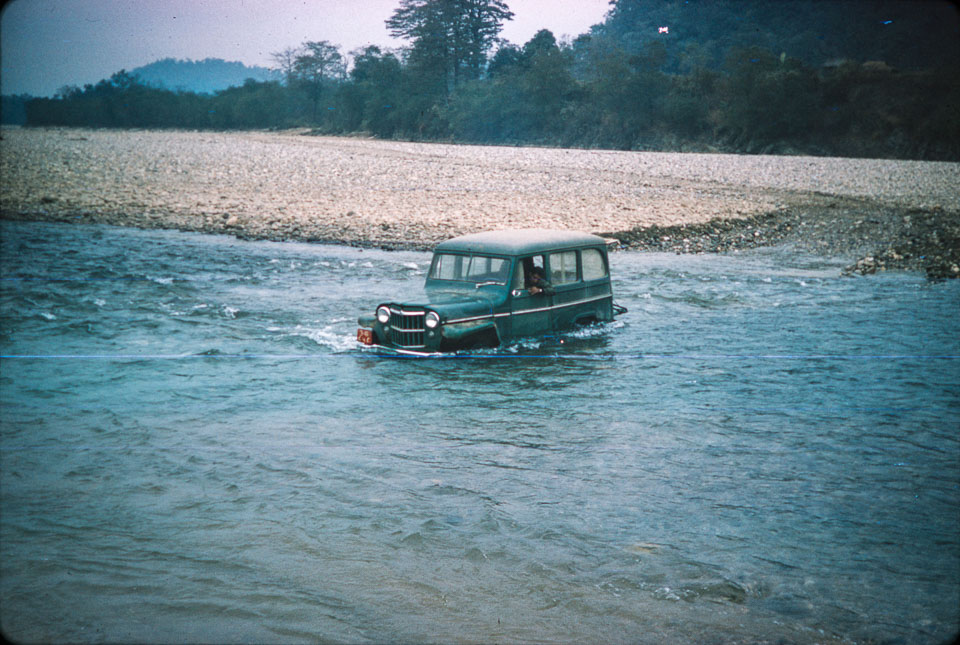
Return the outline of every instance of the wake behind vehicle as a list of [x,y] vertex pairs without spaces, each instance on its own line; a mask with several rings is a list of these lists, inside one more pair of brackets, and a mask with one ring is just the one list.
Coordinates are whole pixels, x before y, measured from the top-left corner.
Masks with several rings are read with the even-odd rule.
[[372,315],[360,316],[357,340],[364,345],[376,345],[399,353],[424,354],[494,347],[516,338],[541,335],[582,325],[613,320],[618,308],[614,303],[610,280],[606,239],[589,234],[556,230],[520,229],[495,231],[462,236],[441,243],[435,249],[425,286],[426,300],[381,303]]

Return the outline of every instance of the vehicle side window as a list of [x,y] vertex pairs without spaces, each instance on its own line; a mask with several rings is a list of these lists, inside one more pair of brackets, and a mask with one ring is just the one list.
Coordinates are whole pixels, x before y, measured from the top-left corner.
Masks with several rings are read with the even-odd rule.
[[550,254],[550,282],[554,285],[560,285],[575,282],[577,281],[577,251],[564,251]]
[[602,278],[607,276],[607,272],[604,260],[600,251],[596,249],[584,249],[581,253],[583,280],[587,281]]
[[543,273],[544,261],[544,256],[540,255],[523,258],[517,261],[511,289],[527,289],[530,285],[531,276],[535,269],[539,269],[541,274],[546,275]]

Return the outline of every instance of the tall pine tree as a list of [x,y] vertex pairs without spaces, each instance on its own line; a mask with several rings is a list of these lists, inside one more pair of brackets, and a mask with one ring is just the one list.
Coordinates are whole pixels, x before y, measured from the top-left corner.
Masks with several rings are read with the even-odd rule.
[[463,81],[479,78],[486,63],[486,55],[497,40],[504,21],[512,19],[513,15],[503,0],[401,0],[401,4],[386,24],[392,35],[413,41],[408,63],[422,72],[442,78],[448,91]]

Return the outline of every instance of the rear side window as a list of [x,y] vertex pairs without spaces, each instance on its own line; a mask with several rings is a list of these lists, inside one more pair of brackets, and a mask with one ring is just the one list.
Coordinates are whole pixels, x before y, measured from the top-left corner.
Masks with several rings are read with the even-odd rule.
[[560,285],[577,281],[577,251],[564,251],[550,254],[550,282],[554,285]]
[[583,281],[588,281],[606,277],[607,272],[604,260],[600,251],[596,249],[584,249],[581,256],[582,262]]

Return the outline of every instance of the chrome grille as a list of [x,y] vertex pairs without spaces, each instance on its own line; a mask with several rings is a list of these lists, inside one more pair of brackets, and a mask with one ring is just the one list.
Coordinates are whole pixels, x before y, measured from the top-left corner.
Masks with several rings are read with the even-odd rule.
[[424,320],[425,314],[424,310],[408,311],[390,308],[391,315],[390,320],[389,338],[392,344],[402,347],[424,347]]

